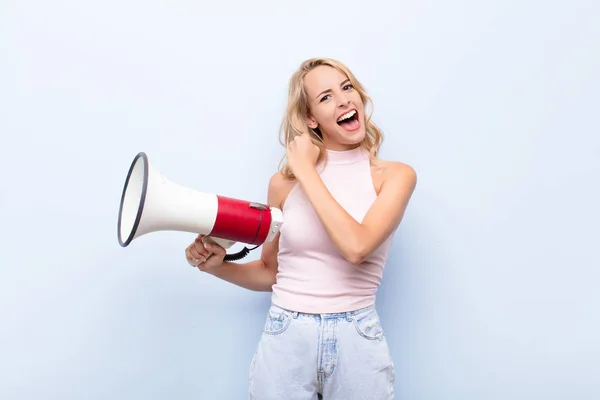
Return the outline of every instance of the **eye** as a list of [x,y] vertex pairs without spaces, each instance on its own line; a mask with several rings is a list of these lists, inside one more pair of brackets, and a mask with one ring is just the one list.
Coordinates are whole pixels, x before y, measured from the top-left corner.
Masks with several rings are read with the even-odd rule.
[[327,95],[323,96],[320,100],[320,102],[321,102],[325,101],[328,97],[329,96],[331,95]]
[[348,84],[344,86],[343,89],[345,90],[349,90],[353,88],[353,85],[352,84]]

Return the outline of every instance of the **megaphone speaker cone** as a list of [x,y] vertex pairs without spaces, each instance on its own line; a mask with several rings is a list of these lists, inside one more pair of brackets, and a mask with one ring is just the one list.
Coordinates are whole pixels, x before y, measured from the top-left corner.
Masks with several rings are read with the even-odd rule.
[[118,218],[118,238],[119,244],[123,247],[128,246],[134,238],[142,216],[148,187],[148,177],[149,173],[148,166],[148,159],[146,153],[140,152],[134,159],[129,169],[122,192]]

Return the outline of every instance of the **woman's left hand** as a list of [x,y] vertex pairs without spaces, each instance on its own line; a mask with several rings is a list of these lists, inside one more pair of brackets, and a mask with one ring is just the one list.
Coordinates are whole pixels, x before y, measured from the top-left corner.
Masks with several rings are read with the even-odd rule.
[[313,143],[309,134],[303,134],[295,137],[288,145],[286,151],[286,156],[288,164],[292,171],[296,176],[301,174],[308,169],[315,167],[320,152],[319,148]]

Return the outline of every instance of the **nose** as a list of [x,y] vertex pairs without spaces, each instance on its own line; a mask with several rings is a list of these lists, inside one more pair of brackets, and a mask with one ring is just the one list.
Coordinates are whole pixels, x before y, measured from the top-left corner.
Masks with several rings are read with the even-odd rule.
[[350,102],[349,98],[348,98],[344,92],[337,97],[338,99],[338,107],[343,107],[347,106]]

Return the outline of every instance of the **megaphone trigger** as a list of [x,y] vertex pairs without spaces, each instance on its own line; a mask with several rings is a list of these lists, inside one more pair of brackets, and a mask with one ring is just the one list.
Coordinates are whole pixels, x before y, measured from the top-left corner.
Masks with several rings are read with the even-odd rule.
[[165,231],[179,231],[205,235],[203,239],[212,241],[227,250],[238,242],[255,245],[251,248],[246,247],[235,254],[226,254],[224,261],[235,261],[245,257],[248,253],[266,242],[272,241],[283,225],[283,214],[278,208],[252,202],[197,191],[169,181],[165,176],[152,168],[145,153],[140,152],[135,157],[129,169],[121,197],[117,227],[118,240],[121,247],[126,247],[135,239],[150,232]]

